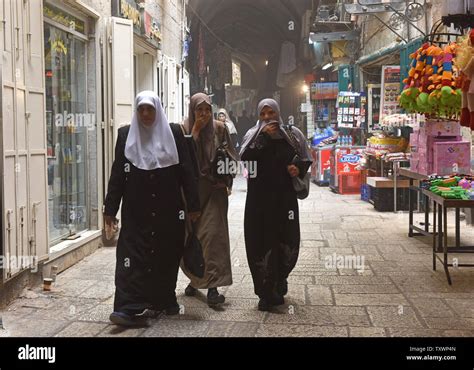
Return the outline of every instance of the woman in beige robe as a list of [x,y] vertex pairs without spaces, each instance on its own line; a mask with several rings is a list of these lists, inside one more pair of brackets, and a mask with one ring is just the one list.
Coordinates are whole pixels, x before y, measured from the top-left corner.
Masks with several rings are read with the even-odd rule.
[[193,225],[196,235],[202,246],[205,263],[205,272],[203,278],[199,278],[193,275],[181,265],[184,272],[191,280],[185,291],[186,296],[194,296],[198,289],[208,289],[207,299],[210,306],[221,304],[225,301],[225,297],[217,291],[217,287],[228,286],[232,284],[232,277],[230,253],[230,244],[227,215],[228,209],[228,192],[231,187],[234,174],[228,173],[225,177],[216,176],[213,172],[212,163],[215,157],[216,149],[224,143],[228,154],[233,160],[238,160],[238,155],[235,151],[228,131],[224,123],[214,120],[210,98],[206,94],[198,93],[191,98],[188,118],[184,121],[184,127],[187,134],[192,135],[196,146],[196,155],[199,171],[199,196],[201,204],[201,216]]

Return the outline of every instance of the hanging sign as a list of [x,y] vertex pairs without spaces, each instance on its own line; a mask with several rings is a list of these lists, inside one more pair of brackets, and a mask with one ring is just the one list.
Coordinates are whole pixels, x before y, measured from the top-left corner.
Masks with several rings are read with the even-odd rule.
[[381,122],[385,117],[390,115],[402,113],[402,109],[399,105],[398,101],[398,97],[400,94],[400,76],[401,70],[400,66],[382,66],[382,75],[381,96],[380,109],[379,122]]

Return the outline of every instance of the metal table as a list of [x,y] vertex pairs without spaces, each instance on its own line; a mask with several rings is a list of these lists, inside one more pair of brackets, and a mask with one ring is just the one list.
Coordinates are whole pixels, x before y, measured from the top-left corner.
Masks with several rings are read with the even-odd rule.
[[[397,192],[398,190],[398,177],[400,173],[400,170],[404,167],[400,167],[400,164],[408,162],[405,158],[404,160],[398,160],[392,161],[393,165],[392,164],[393,171],[394,191],[394,212],[397,213],[398,211],[397,204],[398,196]],[[412,184],[409,185],[412,186]]]
[[409,200],[408,198],[409,206],[409,237],[418,236],[430,236],[433,234],[429,232],[429,210],[430,210],[428,197],[422,193],[425,211],[425,218],[424,229],[418,227],[413,224],[413,216],[414,210],[412,204],[412,192],[416,191],[417,195],[421,189],[418,187],[414,186],[414,180],[421,181],[429,179],[429,177],[410,170],[411,169],[405,168],[400,168],[398,172],[400,175],[408,178],[410,182],[409,187]]
[[[433,241],[433,270],[436,270],[436,260],[438,259],[443,265],[447,278],[449,284],[451,285],[452,283],[448,267],[474,267],[474,264],[448,263],[448,253],[474,253],[474,246],[460,246],[460,208],[474,208],[474,200],[464,200],[446,199],[426,189],[422,193],[433,202],[433,227],[434,231],[432,235]],[[455,247],[448,247],[447,220],[447,212],[448,208],[455,208]],[[440,258],[437,253],[443,253],[443,259]],[[437,212],[438,214],[438,221],[437,218]],[[438,229],[436,233],[436,228]]]

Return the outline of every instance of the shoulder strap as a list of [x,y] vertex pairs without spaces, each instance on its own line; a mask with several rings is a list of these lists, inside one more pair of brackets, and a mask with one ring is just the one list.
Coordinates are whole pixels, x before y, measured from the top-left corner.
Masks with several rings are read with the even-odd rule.
[[175,138],[176,139],[180,134],[181,131],[185,136],[184,130],[182,126],[182,125],[174,123],[170,123],[170,126],[172,130],[173,134]]
[[185,131],[184,126],[183,124],[176,124],[179,125],[180,128],[184,136],[186,136],[187,135]]
[[293,147],[298,156],[302,156],[301,155],[299,148],[299,144],[293,132],[292,126],[290,125],[285,125],[285,130],[287,134],[291,141],[291,143],[290,143]]

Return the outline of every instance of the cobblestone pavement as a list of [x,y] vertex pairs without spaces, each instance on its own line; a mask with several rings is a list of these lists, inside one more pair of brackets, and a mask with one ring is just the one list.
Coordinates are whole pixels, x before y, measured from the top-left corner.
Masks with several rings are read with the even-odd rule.
[[[108,319],[112,310],[114,289],[115,248],[103,248],[58,276],[51,292],[43,292],[40,287],[26,292],[1,313],[4,329],[0,331],[0,336],[75,336],[79,337],[100,336],[152,337],[169,336],[242,336],[246,337],[287,336],[339,337],[474,336],[474,269],[464,268],[451,269],[453,285],[449,287],[443,270],[439,264],[437,271],[432,271],[431,239],[426,237],[407,238],[408,214],[377,213],[370,204],[363,202],[356,196],[342,196],[334,194],[327,189],[312,185],[310,198],[300,203],[302,246],[298,262],[289,279],[289,292],[285,305],[277,307],[273,312],[259,312],[246,259],[243,232],[243,214],[246,194],[244,179],[237,179],[231,200],[229,213],[234,285],[220,289],[226,296],[226,302],[220,310],[210,309],[206,303],[206,291],[201,291],[197,297],[184,297],[187,278],[180,272],[177,293],[183,311],[181,315],[150,320],[148,327],[123,330],[111,324]],[[364,259],[364,268],[338,265],[334,269],[327,266],[328,257],[355,256]],[[474,240],[474,229],[462,223],[462,239],[464,243]],[[422,221],[422,215],[416,215],[416,221]]]

